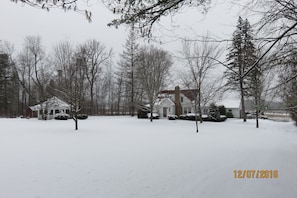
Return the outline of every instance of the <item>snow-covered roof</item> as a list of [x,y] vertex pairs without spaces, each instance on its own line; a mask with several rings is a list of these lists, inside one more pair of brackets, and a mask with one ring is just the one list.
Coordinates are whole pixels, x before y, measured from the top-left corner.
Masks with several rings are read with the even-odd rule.
[[169,105],[174,105],[174,103],[170,98],[166,97],[162,98],[158,98],[154,105],[157,106],[159,106],[163,104],[164,103],[171,104]]
[[70,107],[70,105],[64,101],[55,96],[51,98],[50,98],[42,103],[32,106],[28,107],[33,111],[37,111],[43,109],[41,108],[46,108],[50,110],[55,109],[69,109]]
[[215,105],[222,105],[226,107],[224,108],[239,108],[240,106],[240,99],[224,99],[222,100],[216,103],[218,104]]
[[[183,90],[184,89],[180,90],[180,94],[182,94],[186,97],[191,101],[194,101],[198,94],[198,89],[189,89]],[[176,91],[174,90],[162,90],[160,93],[160,95],[175,95]]]

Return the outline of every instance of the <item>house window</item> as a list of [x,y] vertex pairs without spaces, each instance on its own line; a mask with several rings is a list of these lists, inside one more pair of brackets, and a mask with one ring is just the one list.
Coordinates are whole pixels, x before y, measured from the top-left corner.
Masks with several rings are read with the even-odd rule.
[[209,113],[209,109],[205,108],[203,110],[203,114],[207,115]]
[[184,114],[191,113],[191,107],[184,107]]
[[169,106],[168,111],[169,112],[171,112],[171,108]]
[[181,104],[183,101],[183,97],[181,97]]

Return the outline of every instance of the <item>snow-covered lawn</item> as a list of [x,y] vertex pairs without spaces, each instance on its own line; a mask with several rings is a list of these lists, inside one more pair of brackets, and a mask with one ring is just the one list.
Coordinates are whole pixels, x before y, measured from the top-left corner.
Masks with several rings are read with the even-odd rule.
[[[147,120],[140,120],[129,117],[92,117],[79,122],[79,131],[74,131],[74,124],[72,120],[64,121],[40,121],[33,119],[0,119],[0,198],[209,198],[245,198],[277,198],[281,197],[292,198],[297,198],[297,130],[291,121],[286,123],[261,120],[260,129],[255,128],[254,119],[244,123],[240,120],[231,119],[221,123],[206,122],[199,126],[200,133],[196,134],[194,122],[178,120],[174,121],[164,120],[155,120],[152,124]],[[249,178],[239,179],[234,177],[234,170],[278,170],[278,178]]]

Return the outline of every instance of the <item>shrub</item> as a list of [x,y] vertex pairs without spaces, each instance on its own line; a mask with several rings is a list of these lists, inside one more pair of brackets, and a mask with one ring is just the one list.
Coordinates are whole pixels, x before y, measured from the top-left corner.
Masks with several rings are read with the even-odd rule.
[[233,118],[234,117],[232,111],[227,111],[226,113],[226,117],[229,118]]

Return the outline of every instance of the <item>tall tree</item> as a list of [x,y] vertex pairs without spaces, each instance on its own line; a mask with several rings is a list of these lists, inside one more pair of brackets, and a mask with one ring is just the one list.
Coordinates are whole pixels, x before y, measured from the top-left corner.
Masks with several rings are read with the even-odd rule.
[[234,89],[240,92],[241,104],[241,116],[244,122],[246,121],[245,98],[246,100],[248,85],[248,80],[243,76],[248,69],[253,65],[256,60],[255,49],[253,41],[253,37],[251,27],[247,19],[245,21],[239,16],[237,27],[233,34],[232,43],[229,48],[229,52],[227,56],[228,68],[225,74],[228,80],[228,84],[232,90]]
[[[246,7],[249,11],[256,10],[255,13],[261,17],[258,23],[259,26],[258,31],[262,33],[262,38],[259,39],[262,43],[263,48],[265,49],[255,63],[241,76],[246,77],[252,69],[258,66],[258,63],[273,50],[277,50],[281,52],[288,47],[296,42],[297,12],[296,10],[297,6],[297,2],[294,0],[267,0],[263,1],[257,0],[251,0],[247,3]],[[282,56],[279,52],[274,55]]]
[[280,84],[283,86],[280,86],[280,91],[285,102],[287,107],[287,111],[290,113],[292,118],[295,122],[295,123],[297,127],[297,57],[297,48],[292,48],[291,51],[290,56],[284,58],[282,62],[283,66],[280,68],[282,68],[280,72]]
[[167,52],[157,48],[151,46],[149,47],[142,47],[139,54],[137,64],[139,64],[137,68],[138,68],[139,77],[147,100],[149,104],[151,113],[150,112],[150,117],[151,123],[153,120],[153,113],[155,102],[157,96],[161,90],[165,85],[165,81],[167,77],[168,79],[169,74],[169,70],[172,64],[171,57]]
[[118,76],[119,78],[123,78],[126,92],[127,96],[125,96],[129,98],[129,106],[130,116],[134,116],[135,112],[135,108],[137,101],[136,102],[137,94],[136,90],[138,87],[139,83],[137,80],[137,67],[136,69],[137,64],[136,64],[138,49],[139,51],[139,46],[136,41],[136,37],[135,32],[133,25],[132,24],[128,37],[124,46],[124,50],[123,51],[120,55],[119,69]]
[[[40,36],[27,36],[24,41],[24,45],[23,49],[18,56],[18,69],[20,73],[22,82],[23,90],[23,94],[24,100],[26,103],[25,107],[38,103],[45,101],[49,95],[46,90],[46,88],[49,82],[51,74],[51,69],[45,54],[45,51],[42,45]],[[44,113],[46,110],[46,106],[42,107],[41,114],[43,119],[45,119]],[[26,97],[29,99],[25,99]]]
[[86,92],[85,85],[85,73],[86,61],[84,58],[83,53],[85,53],[78,50],[73,58],[73,63],[71,69],[71,75],[69,81],[70,82],[70,86],[67,91],[67,96],[68,100],[71,105],[72,109],[71,108],[72,113],[72,117],[75,123],[75,130],[78,130],[78,115],[82,108],[83,108],[84,102],[84,97]]
[[15,64],[12,58],[13,48],[13,47],[10,43],[6,42],[5,41],[2,47],[0,42],[0,116],[10,117],[18,115],[18,114],[22,112],[17,111],[19,110],[19,90],[18,75],[14,64]]
[[67,102],[71,105],[71,114],[75,124],[75,130],[78,130],[78,121],[77,117],[84,105],[84,97],[86,93],[86,64],[84,52],[79,46],[75,51],[73,47],[68,41],[64,41],[55,46],[53,56],[53,61],[56,65],[56,70],[57,68],[58,73],[56,81],[58,85],[55,89],[56,94]]
[[207,37],[205,37],[205,40],[200,43],[193,41],[186,40],[183,42],[182,59],[184,60],[186,68],[184,76],[183,81],[186,87],[190,89],[196,89],[198,94],[194,96],[195,100],[194,99],[195,105],[194,103],[196,118],[196,132],[198,132],[197,115],[198,114],[202,124],[202,107],[205,107],[207,103],[214,99],[214,97],[218,91],[219,84],[220,80],[213,80],[210,75],[216,64],[215,60],[219,59],[220,52],[218,46],[213,45],[207,42],[206,43]]
[[[264,87],[265,79],[264,74],[268,68],[265,67],[267,67],[267,63],[263,61],[260,61],[256,67],[252,69],[248,76],[244,77],[247,79],[247,97],[251,97],[253,101],[253,103],[255,114],[256,124],[256,128],[259,128],[259,114],[264,108],[265,103],[263,93],[264,95]],[[255,56],[253,61],[255,61],[258,56]]]
[[88,40],[85,44],[81,45],[81,49],[82,55],[83,56],[86,63],[85,73],[86,75],[86,79],[89,85],[90,100],[89,111],[89,112],[92,116],[94,112],[94,94],[95,84],[98,79],[99,74],[102,72],[102,68],[107,65],[112,57],[112,49],[108,50],[105,45],[93,39],[94,40]]

